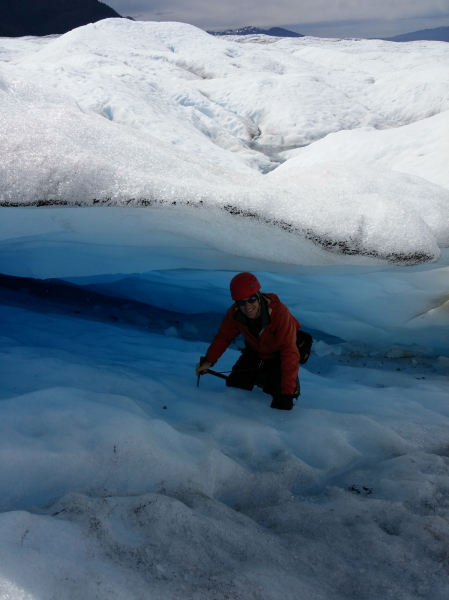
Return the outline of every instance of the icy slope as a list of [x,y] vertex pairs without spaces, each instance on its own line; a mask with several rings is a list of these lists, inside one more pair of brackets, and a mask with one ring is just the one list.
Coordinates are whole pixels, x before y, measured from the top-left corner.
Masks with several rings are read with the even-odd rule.
[[155,23],[108,19],[96,24],[74,30],[38,49],[33,45],[28,53],[12,57],[10,49],[6,55],[10,69],[28,79],[47,84],[74,97],[84,109],[90,109],[116,122],[142,130],[211,162],[245,173],[245,165],[263,170],[271,168],[268,160],[250,147],[277,151],[306,144],[339,130],[370,126],[382,129],[422,119],[448,109],[447,87],[449,82],[448,51],[444,44],[428,43],[400,45],[377,40],[268,39],[264,36],[251,38],[219,39],[189,25],[177,23]]
[[[402,264],[437,260],[448,240],[448,191],[441,186],[446,147],[437,143],[447,109],[447,45],[323,40],[217,40],[187,25],[119,21],[79,29],[57,39],[0,40],[0,272],[0,320],[0,599],[11,600],[175,600],[366,600],[447,600],[449,527],[448,406],[448,249],[437,262],[404,267],[385,264],[385,259]],[[229,303],[228,281],[237,270],[255,270],[265,291],[276,292],[315,339],[315,353],[301,373],[301,398],[288,415],[270,409],[267,395],[225,388],[222,381],[206,375],[197,389],[194,370]],[[343,129],[367,126],[389,131],[344,132],[364,136],[356,154],[341,163],[331,149],[321,161],[310,144],[311,162],[305,167],[296,156],[265,176],[280,160],[272,154]],[[216,367],[227,371],[239,355],[233,344]],[[423,159],[414,163],[409,154],[417,151],[416,136],[421,136]],[[385,164],[374,159],[368,144],[389,158]],[[408,168],[396,173],[399,151]]]
[[445,188],[449,188],[449,110],[439,114],[403,127],[382,131],[363,129],[351,131],[342,131],[332,134],[306,147],[284,152],[283,156],[288,160],[285,167],[299,169],[330,161],[336,161],[377,167],[417,175]]
[[[334,262],[321,251],[371,257],[409,264],[437,259],[449,239],[448,192],[419,178],[352,167],[325,166],[298,167],[295,158],[264,177],[251,166],[267,170],[278,164],[250,147],[278,152],[286,147],[301,145],[331,132],[369,124],[381,128],[423,117],[447,108],[438,83],[415,86],[415,96],[404,96],[412,114],[404,118],[401,101],[385,92],[394,75],[406,87],[430,70],[440,72],[439,83],[447,74],[445,50],[438,43],[420,47],[420,60],[413,45],[396,45],[378,41],[355,43],[307,39],[246,43],[220,40],[188,25],[172,23],[136,23],[124,20],[107,20],[40,43],[32,39],[19,40],[17,47],[4,42],[0,78],[0,151],[1,205],[106,204],[141,206],[176,206],[163,223],[166,231],[172,230],[174,217],[187,220],[186,234],[194,239],[215,238],[214,244],[248,256],[266,258],[264,240],[276,230],[279,261],[290,263]],[[375,95],[370,104],[383,103],[389,122],[378,116],[379,108],[362,109],[360,98],[368,97],[376,86],[366,74],[372,71],[385,93]],[[444,164],[445,147],[435,150],[434,144],[425,148],[426,160]],[[239,241],[242,222],[251,222],[252,240]],[[325,56],[331,66],[324,68]]]
[[314,44],[307,44],[294,55],[317,69],[323,68],[335,74],[335,78],[339,83],[343,92],[370,111],[398,125],[403,125],[426,118],[448,109],[448,100],[447,89],[449,74],[447,59],[448,51],[447,44],[427,42],[413,43],[404,46],[379,40],[326,40],[320,41],[314,39]]
[[[276,288],[278,274],[283,275],[283,293],[286,302],[309,327],[346,340],[370,344],[372,351],[381,352],[394,343],[427,345],[449,350],[447,302],[448,250],[444,250],[444,258],[437,263],[399,269],[372,262],[362,266],[344,265],[338,255],[332,254],[334,265],[310,267],[301,265],[325,265],[330,261],[310,243],[293,244],[286,233],[253,227],[247,218],[238,222],[230,215],[225,215],[212,230],[208,219],[173,208],[146,209],[93,207],[87,208],[1,209],[8,218],[0,221],[0,274],[41,279],[61,278],[79,285],[91,285],[98,292],[184,313],[223,312],[228,306],[229,271],[250,270],[265,273],[266,286]],[[301,266],[292,264],[291,256],[296,250]],[[360,257],[353,257],[356,264],[361,262]]]
[[[144,206],[172,206],[171,210],[162,212],[165,231],[176,229],[175,220],[185,216],[185,235],[198,239],[211,238],[213,247],[225,247],[248,256],[265,258],[260,242],[236,241],[236,233],[242,221],[250,221],[253,228],[278,235],[285,243],[279,246],[279,260],[290,263],[325,262],[310,242],[329,251],[352,255],[365,255],[398,262],[411,263],[433,260],[439,256],[438,244],[445,246],[448,242],[449,192],[420,179],[393,173],[388,175],[389,186],[377,181],[378,176],[356,168],[349,170],[311,168],[297,173],[286,164],[266,177],[244,176],[215,167],[140,132],[110,122],[92,113],[84,114],[72,98],[20,80],[3,77],[0,81],[0,124],[4,135],[1,140],[0,176],[2,183],[0,202],[5,206],[54,204],[81,205],[106,204]],[[197,226],[202,219],[208,222],[206,230]]]
[[[357,360],[345,355],[333,361],[315,356],[301,373],[302,397],[289,415],[272,412],[263,393],[225,389],[221,381],[205,377],[197,390],[192,366],[207,346],[204,342],[173,338],[110,317],[105,304],[62,308],[47,297],[36,298],[23,288],[17,292],[1,291],[0,434],[0,517],[1,597],[16,600],[58,597],[94,600],[190,597],[200,600],[218,599],[291,600],[346,600],[362,593],[381,598],[391,594],[406,600],[428,597],[445,600],[448,580],[445,553],[449,539],[446,496],[449,477],[447,461],[448,381],[429,360],[380,362],[379,358]],[[278,275],[267,280],[261,275],[264,284],[288,300],[293,279]],[[167,306],[169,284],[160,281],[158,299]],[[197,273],[184,270],[184,289],[193,288]],[[239,354],[231,349],[219,365],[227,369]],[[230,274],[209,272],[209,279],[223,279]],[[190,316],[177,313],[178,324]],[[207,286],[200,287],[199,302]]]

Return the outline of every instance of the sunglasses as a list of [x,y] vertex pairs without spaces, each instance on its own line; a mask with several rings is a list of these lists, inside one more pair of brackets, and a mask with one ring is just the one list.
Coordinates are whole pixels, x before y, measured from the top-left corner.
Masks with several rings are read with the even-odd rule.
[[237,300],[236,302],[237,306],[241,307],[245,306],[246,303],[252,304],[256,302],[258,299],[258,294],[256,294],[251,296],[245,300]]

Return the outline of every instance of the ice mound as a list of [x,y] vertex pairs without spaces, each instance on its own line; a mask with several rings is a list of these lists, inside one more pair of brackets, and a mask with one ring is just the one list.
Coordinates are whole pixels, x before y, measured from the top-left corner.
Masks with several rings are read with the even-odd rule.
[[449,82],[447,48],[430,44],[417,47],[372,40],[270,39],[270,44],[260,44],[258,39],[218,39],[190,25],[179,23],[134,22],[123,19],[108,19],[72,31],[40,47],[30,41],[28,54],[24,50],[12,52],[9,44],[5,45],[4,54],[11,70],[18,75],[53,87],[74,97],[85,110],[92,110],[108,119],[149,133],[205,160],[244,173],[251,169],[267,172],[280,162],[272,153],[311,143],[333,132],[367,126],[383,129],[405,124],[436,114],[449,108],[446,91]]
[[331,345],[327,344],[322,340],[314,343],[313,346],[313,351],[320,357],[328,356],[329,355],[334,354],[338,356],[342,354],[342,347],[339,345]]
[[221,107],[188,84],[206,76],[224,76],[238,69],[229,64],[229,58],[217,40],[193,26],[174,23],[148,23],[112,19],[76,29],[52,41],[38,52],[31,51],[29,56],[16,60],[14,72],[40,83],[44,83],[74,97],[84,110],[90,110],[112,121],[149,133],[160,140],[193,154],[210,163],[248,174],[270,168],[270,160],[246,145],[257,133],[257,126],[251,121]]
[[324,70],[331,73],[329,80],[353,101],[359,103],[368,111],[378,115],[391,124],[406,125],[412,122],[427,118],[449,109],[447,90],[449,82],[449,71],[448,67],[449,49],[445,43],[433,42],[425,42],[405,44],[378,40],[369,40],[313,39],[311,43],[306,39],[300,38],[296,43],[298,48],[293,56],[307,63],[318,73]]
[[449,188],[449,110],[420,121],[398,128],[380,131],[372,129],[361,129],[334,133],[306,147],[288,151],[282,154],[296,168],[302,168],[331,161],[338,161],[377,167],[417,175],[445,188]]
[[251,175],[247,180],[207,164],[148,135],[110,122],[92,112],[85,113],[73,98],[25,81],[4,76],[0,79],[1,125],[5,135],[2,139],[2,203],[32,204],[50,202],[84,205],[135,200],[137,204],[149,204],[153,201],[176,201],[185,186],[185,202],[202,199],[200,180],[207,180],[210,194],[226,180],[228,184],[244,182],[249,187]]
[[[430,45],[416,68],[414,52],[384,42],[365,41],[274,40],[268,45],[217,39],[192,26],[176,23],[138,23],[114,18],[75,30],[52,40],[23,39],[15,48],[9,42],[0,47],[3,62],[0,77],[1,128],[0,202],[3,206],[80,205],[121,205],[159,207],[157,228],[201,241],[232,254],[293,264],[334,262],[329,254],[373,257],[405,264],[436,260],[440,254],[438,247],[449,245],[448,193],[417,178],[348,165],[304,165],[298,155],[263,177],[260,172],[278,165],[280,160],[253,150],[274,151],[311,141],[341,129],[367,125],[384,128],[404,121],[404,115],[378,117],[381,111],[362,108],[358,98],[378,89],[383,76],[391,82],[398,69],[405,86],[426,67],[443,70],[444,52]],[[434,113],[444,109],[443,99],[438,105],[436,89],[429,82],[408,101],[419,119],[421,106],[431,106]],[[435,155],[433,140],[424,150],[427,165]],[[404,152],[415,144],[405,132]],[[382,95],[385,111],[392,102]],[[396,130],[375,133],[396,135]],[[303,151],[313,153],[314,143]],[[334,68],[324,67],[327,59]],[[366,72],[375,74],[372,82]]]
[[[215,167],[140,132],[113,123],[92,113],[84,113],[72,98],[24,81],[3,76],[0,81],[1,125],[2,129],[0,173],[2,206],[59,205],[124,205],[173,208],[165,214],[165,230],[173,230],[173,219],[186,217],[184,234],[197,239],[207,236],[232,253],[238,246],[241,254],[293,263],[302,262],[301,254],[314,251],[303,247],[307,240],[328,251],[352,255],[364,255],[408,264],[438,259],[440,253],[436,239],[444,244],[445,203],[443,197],[436,203],[439,188],[418,179],[409,186],[405,175],[391,174],[383,176],[389,185],[376,183],[377,174],[333,167],[313,169],[303,175],[285,165],[267,176],[244,176]],[[239,235],[235,222],[253,223],[260,229],[269,231],[285,240],[287,256],[264,244],[260,254],[258,241],[256,253],[250,239]],[[398,203],[397,198],[410,195],[412,186],[414,197],[424,197],[426,210],[418,210],[416,201]],[[203,218],[207,223],[207,233],[196,231]]]
[[[365,247],[371,244],[383,243],[385,250],[392,244],[390,252],[394,253],[394,238],[387,233],[395,222],[397,239],[407,237],[407,231],[414,236],[411,220],[417,217],[430,229],[441,247],[449,247],[449,194],[447,190],[416,176],[398,173],[383,169],[337,162],[324,162],[305,168],[294,157],[263,178],[268,182],[295,192],[305,211],[309,210],[313,211],[315,223],[322,219],[322,227],[334,227],[338,222],[340,231],[347,228],[344,239],[353,241],[354,250],[359,242]],[[422,230],[423,240],[426,236],[424,225]]]

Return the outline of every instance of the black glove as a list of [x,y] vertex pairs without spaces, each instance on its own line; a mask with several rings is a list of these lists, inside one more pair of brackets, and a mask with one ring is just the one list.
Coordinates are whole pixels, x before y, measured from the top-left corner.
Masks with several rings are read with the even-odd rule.
[[280,410],[290,410],[294,407],[293,401],[294,395],[290,394],[279,394],[275,396],[274,395],[270,407]]

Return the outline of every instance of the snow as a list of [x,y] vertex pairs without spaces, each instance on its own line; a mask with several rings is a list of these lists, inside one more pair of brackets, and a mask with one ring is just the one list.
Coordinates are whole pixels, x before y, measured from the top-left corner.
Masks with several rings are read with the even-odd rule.
[[[38,44],[27,39],[20,41],[15,52],[6,44],[0,74],[1,125],[2,129],[0,175],[2,182],[0,202],[3,206],[44,204],[185,205],[176,219],[197,217],[201,207],[208,232],[213,239],[226,238],[228,250],[235,242],[235,222],[251,220],[257,232],[275,228],[289,250],[275,259],[284,262],[333,262],[330,253],[372,257],[407,264],[439,259],[439,247],[447,247],[449,192],[420,178],[378,171],[370,164],[343,166],[316,165],[295,167],[298,157],[279,166],[283,151],[318,140],[334,132],[369,126],[395,133],[400,125],[448,110],[447,97],[440,91],[448,74],[445,44],[431,43],[420,47],[422,59],[412,43],[405,51],[396,44],[378,41],[354,42],[322,42],[301,38],[262,44],[224,41],[188,25],[173,23],[139,23],[109,19]],[[423,152],[430,152],[427,164],[436,154],[442,166],[448,149],[430,144]],[[396,97],[398,81],[410,91],[401,93],[404,103]],[[439,120],[431,126],[433,140],[440,129]],[[248,248],[237,253],[253,257],[260,255]],[[438,83],[433,84],[427,73],[438,73]],[[389,118],[380,117],[379,101]],[[173,210],[164,229],[171,228]]]
[[298,169],[330,161],[336,161],[390,169],[419,176],[445,188],[449,188],[448,160],[449,156],[449,110],[401,128],[380,131],[364,128],[331,134],[307,147],[284,152],[282,156],[295,160],[288,160],[287,164]]
[[[89,319],[82,304],[80,316],[52,298],[51,284],[48,298],[39,301],[27,292],[3,293],[2,326],[1,478],[2,568],[5,589],[16,599],[30,589],[30,595],[99,598],[188,595],[275,598],[282,594],[290,598],[350,597],[349,589],[365,589],[380,597],[390,588],[408,598],[416,598],[415,586],[437,598],[444,598],[448,578],[440,567],[447,542],[447,458],[447,378],[428,364],[398,363],[379,365],[379,359],[365,367],[344,353],[327,365],[315,355],[301,376],[303,395],[291,414],[273,413],[262,393],[226,389],[218,380],[204,378],[197,390],[192,366],[208,344],[171,337],[147,329],[110,319],[107,308]],[[221,367],[226,369],[239,354],[231,349]],[[289,280],[278,274],[276,287],[288,289]],[[172,313],[172,319],[189,321],[189,315]],[[23,561],[34,565],[23,570]]]
[[[318,600],[446,600],[449,583],[448,338],[449,196],[447,176],[448,44],[429,42],[394,44],[377,40],[269,39],[264,35],[222,40],[185,24],[108,20],[55,37],[0,39],[0,554],[0,598],[6,600],[73,599]],[[315,340],[311,358],[300,371],[301,395],[292,412],[271,410],[266,394],[227,388],[220,379],[204,375],[198,388],[194,367],[206,350],[230,301],[228,283],[236,271],[255,271],[264,291],[276,293]],[[228,371],[239,356],[237,339],[214,369]]]

